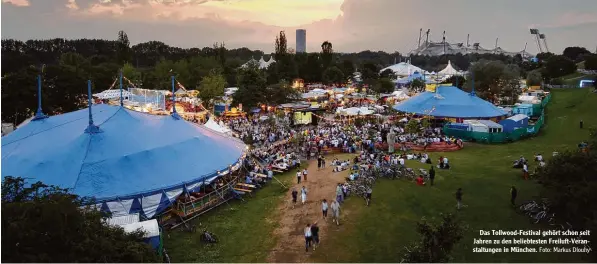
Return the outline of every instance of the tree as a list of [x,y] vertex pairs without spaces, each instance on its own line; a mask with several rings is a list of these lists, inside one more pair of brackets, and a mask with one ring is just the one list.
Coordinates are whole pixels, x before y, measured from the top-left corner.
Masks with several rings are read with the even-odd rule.
[[353,61],[348,59],[346,59],[342,61],[342,62],[339,66],[342,71],[344,74],[345,78],[352,78],[355,71],[355,67]]
[[585,56],[584,66],[586,70],[597,70],[597,55],[595,54],[591,54]]
[[263,94],[264,99],[260,102],[270,105],[277,105],[289,102],[290,101],[294,101],[299,99],[299,93],[296,89],[292,88],[290,84],[284,80],[283,80],[277,84],[271,85],[266,88]]
[[406,125],[405,130],[406,132],[410,134],[414,134],[418,132],[419,132],[419,123],[417,119],[411,118]]
[[324,69],[329,68],[333,61],[333,48],[332,43],[328,41],[324,41],[321,46],[322,51],[322,55],[323,65]]
[[329,84],[340,84],[345,83],[345,80],[343,72],[336,66],[332,66],[328,68],[323,72],[323,78],[324,83]]
[[121,65],[127,62],[130,62],[132,58],[132,52],[130,47],[130,43],[127,34],[123,31],[122,30],[118,32],[117,49],[117,60],[120,65]]
[[542,73],[546,78],[551,79],[558,78],[575,72],[577,68],[576,64],[570,59],[564,56],[558,55],[554,55],[549,58],[544,65],[544,69]]
[[585,48],[583,47],[579,47],[575,46],[577,47],[569,47],[565,48],[562,55],[575,62],[579,62],[583,60],[584,56],[585,55],[590,54],[592,53]]
[[391,69],[387,69],[383,71],[379,74],[380,76],[380,78],[384,78],[395,79],[397,78],[396,74]]
[[461,88],[463,87],[466,81],[466,80],[463,76],[457,75],[453,75],[445,80],[445,83],[449,83],[456,87]]
[[254,65],[249,65],[249,66],[240,70],[238,76],[237,84],[239,89],[234,93],[233,98],[233,102],[235,105],[242,104],[244,109],[250,109],[257,106],[262,103],[264,103],[265,98],[263,93],[265,89],[266,85],[266,78],[265,74]]
[[[135,84],[141,82],[141,74],[133,65],[129,63],[125,63],[122,69],[123,76],[125,77]],[[128,83],[127,82],[123,80],[123,86]]]
[[[578,151],[570,151],[562,152],[550,159],[546,166],[538,170],[537,176],[544,189],[541,192],[541,196],[548,199],[550,203],[550,213],[555,213],[555,217],[560,224],[570,223],[573,230],[581,231],[584,230],[592,230],[589,239],[594,246],[597,242],[597,234],[594,233],[597,228],[597,219],[595,215],[597,212],[597,203],[594,202],[595,193],[597,192],[597,130],[593,129],[587,142],[588,147],[586,152]],[[587,260],[593,262],[597,261],[597,255],[593,250]]]
[[224,95],[224,90],[226,85],[226,81],[224,77],[216,71],[212,71],[209,75],[204,77],[200,82],[199,97],[202,101],[204,105],[209,110],[213,104],[213,100]]
[[[481,98],[493,102],[501,100],[510,101],[514,100],[520,93],[519,85],[520,75],[520,69],[517,65],[511,64],[506,64],[501,61],[496,61],[480,60],[470,67],[467,79],[468,80],[463,87],[463,90],[468,91],[472,91],[473,82],[476,94]],[[470,81],[474,78],[474,82]]]
[[2,235],[2,260],[8,262],[161,262],[156,253],[148,244],[141,242],[144,234],[140,231],[126,234],[122,228],[109,226],[105,221],[103,213],[86,205],[91,201],[70,193],[66,190],[38,182],[28,185],[23,178],[14,178],[9,176],[4,178],[2,184],[2,227],[4,235]]
[[374,84],[379,78],[379,70],[380,70],[379,66],[371,62],[366,62],[368,63],[364,63],[362,68],[360,72],[361,72],[361,77],[364,83],[370,86],[374,85]]
[[527,86],[534,86],[541,85],[543,79],[540,70],[532,70],[534,71],[530,71],[527,73],[526,82]]
[[285,36],[285,32],[284,31],[280,31],[278,36],[276,37],[275,44],[275,57],[276,61],[280,60],[283,56],[287,54],[287,40]]
[[461,240],[465,229],[453,214],[441,215],[442,222],[438,225],[433,225],[424,220],[417,223],[417,232],[421,235],[421,239],[410,246],[406,248],[402,262],[411,263],[434,263],[441,262],[446,263],[452,261],[450,254],[455,245]]
[[426,84],[424,80],[417,78],[415,78],[410,82],[409,87],[413,92],[421,92],[425,90],[426,86]]
[[395,85],[390,78],[382,78],[380,79],[379,79],[374,87],[375,92],[380,93],[392,93],[395,89]]
[[224,68],[226,64],[226,50],[225,43],[223,42],[221,43],[216,43],[213,45],[213,49],[214,49],[216,53],[216,57],[219,62],[221,67]]

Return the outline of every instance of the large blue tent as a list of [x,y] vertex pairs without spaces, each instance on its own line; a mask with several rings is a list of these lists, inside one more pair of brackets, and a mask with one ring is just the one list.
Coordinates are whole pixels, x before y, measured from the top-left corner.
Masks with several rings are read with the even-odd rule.
[[503,116],[507,114],[491,103],[479,98],[474,93],[470,93],[463,91],[457,87],[451,86],[440,86],[436,88],[436,92],[423,92],[400,103],[394,106],[395,110],[407,113],[412,113],[422,115],[427,115],[439,117],[464,118],[489,118]]
[[101,209],[117,215],[133,213],[140,213],[150,218],[166,208],[183,192],[195,190],[203,184],[211,182],[220,174],[227,173],[229,168],[237,169],[241,166],[246,147],[241,141],[172,116],[157,116],[128,110],[122,107],[99,104],[91,106],[95,123],[100,129],[101,133],[85,133],[89,123],[89,110],[85,109],[39,120],[33,121],[2,138],[2,177],[11,176],[29,178],[30,182],[39,181],[64,188],[68,188],[75,194],[96,198]]

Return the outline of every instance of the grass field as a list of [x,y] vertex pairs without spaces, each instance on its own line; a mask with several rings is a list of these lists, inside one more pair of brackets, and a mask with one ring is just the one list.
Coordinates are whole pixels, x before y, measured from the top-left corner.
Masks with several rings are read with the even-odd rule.
[[[523,155],[529,159],[536,153],[541,153],[548,158],[553,151],[574,148],[582,140],[588,137],[588,127],[597,125],[597,96],[586,89],[555,90],[546,112],[546,124],[537,137],[506,145],[481,145],[467,144],[463,150],[446,154],[453,168],[448,171],[437,171],[435,187],[420,187],[411,182],[384,180],[378,181],[374,189],[372,207],[364,207],[362,199],[349,199],[344,208],[347,213],[340,229],[330,230],[330,234],[322,234],[322,247],[311,257],[313,262],[399,262],[403,248],[418,238],[414,225],[423,217],[431,219],[442,213],[456,212],[454,193],[460,186],[464,191],[463,203],[469,206],[457,213],[468,228],[465,235],[453,253],[455,262],[574,262],[580,259],[573,254],[536,254],[528,253],[506,254],[472,253],[472,239],[478,237],[479,229],[537,229],[526,218],[517,214],[509,204],[509,189],[513,184],[519,191],[518,202],[537,196],[540,186],[532,181],[523,181],[520,170],[511,168],[512,161]],[[279,216],[276,208],[283,198],[284,190],[274,181],[245,203],[233,202],[203,216],[198,220],[221,238],[222,242],[216,245],[203,245],[199,240],[199,233],[193,235],[179,231],[173,231],[164,243],[173,261],[178,262],[263,262],[276,241],[272,234]],[[423,164],[411,160],[407,166],[418,168]],[[291,174],[279,177],[284,181],[291,181]],[[586,128],[581,130],[578,123],[582,118]],[[432,153],[434,162],[439,157],[440,153]]]

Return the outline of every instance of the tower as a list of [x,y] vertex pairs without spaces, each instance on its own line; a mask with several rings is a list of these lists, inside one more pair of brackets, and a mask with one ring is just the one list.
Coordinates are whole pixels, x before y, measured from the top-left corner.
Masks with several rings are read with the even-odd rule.
[[306,30],[304,29],[297,29],[296,32],[296,53],[305,53],[306,51]]

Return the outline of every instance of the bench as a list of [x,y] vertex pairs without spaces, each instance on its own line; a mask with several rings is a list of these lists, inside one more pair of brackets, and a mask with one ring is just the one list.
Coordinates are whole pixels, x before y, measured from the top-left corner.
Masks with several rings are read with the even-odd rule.
[[248,188],[252,189],[256,188],[256,186],[251,184],[241,183],[237,183],[236,187],[241,188]]
[[280,173],[284,173],[284,171],[277,169],[272,169],[273,172]]
[[252,175],[263,178],[267,178],[267,175],[259,173],[255,173]]
[[234,190],[241,193],[242,194],[249,193],[247,194],[251,195],[252,190],[245,189],[243,188],[239,188],[235,187]]

